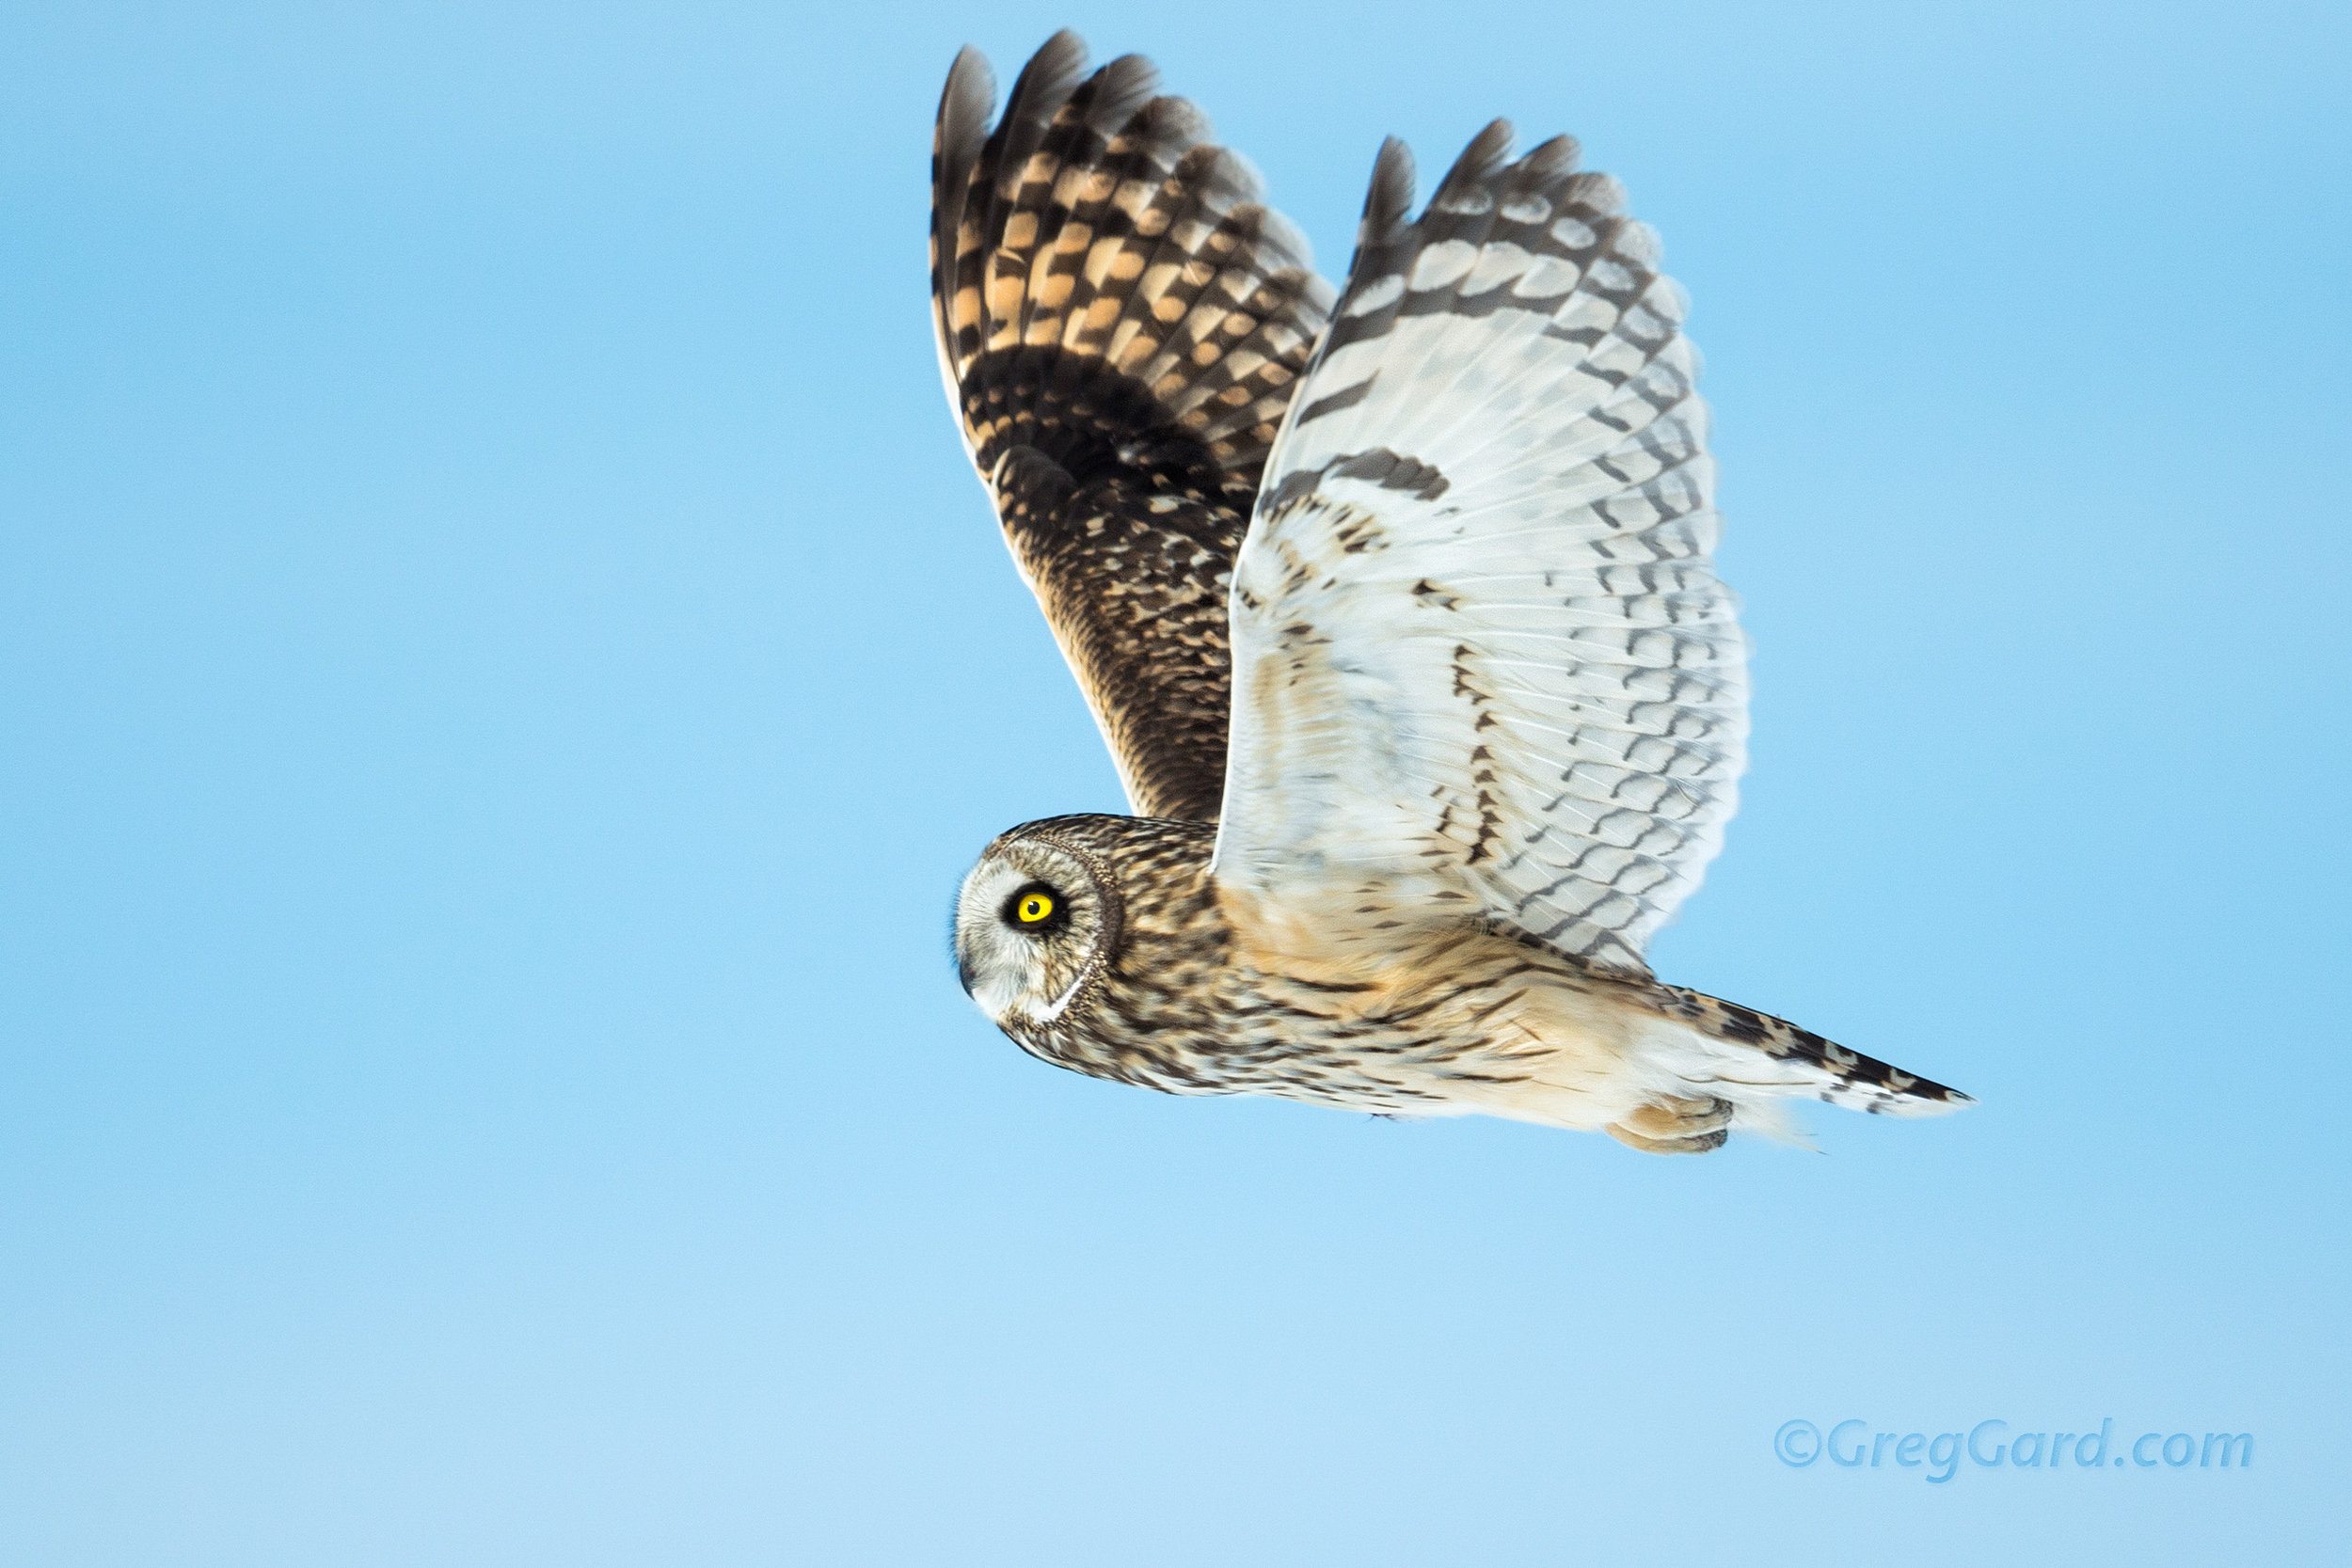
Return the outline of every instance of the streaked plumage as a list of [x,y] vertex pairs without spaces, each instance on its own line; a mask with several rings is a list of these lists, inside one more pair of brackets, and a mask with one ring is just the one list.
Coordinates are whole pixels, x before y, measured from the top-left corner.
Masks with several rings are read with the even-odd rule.
[[989,847],[960,895],[956,946],[966,990],[1025,1049],[1063,1067],[1178,1093],[1262,1093],[1370,1111],[1499,1116],[1597,1130],[1661,1153],[1717,1148],[1732,1124],[1776,1132],[1778,1101],[1793,1094],[1905,1116],[1949,1110],[1966,1098],[1750,1010],[1655,981],[1642,953],[1718,850],[1745,758],[1744,641],[1708,556],[1719,526],[1681,296],[1612,179],[1581,172],[1565,137],[1513,160],[1502,121],[1481,133],[1414,219],[1410,157],[1392,140],[1381,150],[1346,290],[1334,302],[1294,229],[1260,203],[1258,179],[1133,56],[1085,76],[1081,45],[1065,32],[1029,62],[993,130],[986,63],[967,49],[949,76],[934,143],[933,296],[946,387],[1012,548],[1102,725],[1138,817],[1063,817],[1017,828]]

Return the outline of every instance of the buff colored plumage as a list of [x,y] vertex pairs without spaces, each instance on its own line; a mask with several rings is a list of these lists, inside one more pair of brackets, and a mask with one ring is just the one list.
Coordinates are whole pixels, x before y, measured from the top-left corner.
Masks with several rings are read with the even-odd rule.
[[1681,298],[1613,180],[1581,172],[1565,137],[1514,160],[1501,121],[1476,138],[1415,219],[1410,160],[1394,142],[1381,150],[1348,287],[1337,296],[1310,271],[1304,241],[1261,201],[1257,178],[1133,56],[1086,76],[1078,40],[1059,34],[1028,64],[993,129],[985,62],[967,49],[948,79],[934,145],[933,308],[948,396],[1012,548],[1098,718],[1139,816],[1059,817],[1012,830],[989,847],[961,890],[955,941],[965,989],[1025,1050],[1075,1070],[1180,1094],[1259,1093],[1383,1114],[1485,1115],[1598,1131],[1655,1153],[1715,1148],[1733,1127],[1779,1133],[1790,1096],[1905,1116],[1949,1111],[1967,1098],[1754,1011],[1654,980],[1642,951],[1717,852],[1745,760],[1744,642],[1713,566],[1712,470]]

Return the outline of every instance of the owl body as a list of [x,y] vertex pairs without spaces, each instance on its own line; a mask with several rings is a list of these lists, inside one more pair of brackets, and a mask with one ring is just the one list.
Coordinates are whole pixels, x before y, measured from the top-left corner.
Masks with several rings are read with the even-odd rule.
[[[1016,1042],[1038,1058],[1090,1075],[1184,1096],[1255,1093],[1342,1109],[1407,1117],[1482,1114],[1565,1128],[1606,1131],[1637,1148],[1678,1153],[1716,1147],[1736,1116],[1747,1131],[1787,1132],[1774,1102],[1801,1084],[1810,1093],[1841,1072],[1835,1100],[1867,1108],[1898,1101],[1908,1086],[1900,1073],[1854,1053],[1839,1068],[1831,1043],[1776,1019],[1639,976],[1610,973],[1459,909],[1419,910],[1372,886],[1352,889],[1318,909],[1279,906],[1219,884],[1213,871],[1215,824],[1085,814],[1023,825],[993,843],[966,881],[958,910],[958,953],[968,989]],[[1017,907],[1024,895],[1054,901],[1041,930],[1020,930]]]
[[1476,137],[1415,219],[1410,158],[1392,141],[1380,152],[1346,289],[1315,277],[1299,235],[1262,202],[1255,177],[1132,56],[1087,75],[1076,39],[1060,34],[1030,61],[993,127],[986,63],[967,50],[950,73],[933,145],[932,303],[945,386],[1011,552],[1091,705],[1137,815],[1049,817],[998,836],[959,893],[954,947],[961,983],[985,1013],[1032,1055],[1083,1073],[1182,1095],[1255,1093],[1388,1116],[1484,1115],[1607,1132],[1649,1152],[1705,1152],[1735,1128],[1781,1134],[1790,1097],[1905,1116],[1952,1110],[1967,1098],[1764,1014],[1655,980],[1642,952],[1716,853],[1746,756],[1745,641],[1713,564],[1712,467],[1680,297],[1613,180],[1581,172],[1565,137],[1515,159],[1500,120]]
[[1283,1098],[1378,1114],[1460,1114],[1470,1086],[1527,1083],[1529,1057],[1593,1056],[1583,1076],[1598,1079],[1614,1045],[1591,983],[1560,957],[1488,930],[1465,913],[1396,923],[1376,941],[1334,941],[1295,911],[1268,911],[1259,900],[1218,887],[1212,871],[1214,824],[1082,815],[1025,825],[992,845],[967,893],[959,928],[980,930],[1007,895],[995,883],[1089,889],[1072,927],[1037,940],[1093,943],[1116,932],[1100,965],[1077,961],[1032,993],[1053,995],[1048,1018],[1014,1006],[1000,1020],[1009,1035],[1040,1058],[1099,1076],[1179,1094],[1274,1093]]

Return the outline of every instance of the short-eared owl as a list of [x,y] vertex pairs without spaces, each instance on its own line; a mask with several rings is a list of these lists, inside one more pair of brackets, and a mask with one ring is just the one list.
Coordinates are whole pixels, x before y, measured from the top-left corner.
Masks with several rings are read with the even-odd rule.
[[1011,547],[1098,719],[1137,815],[1051,817],[997,837],[961,885],[953,940],[965,990],[1024,1050],[1065,1068],[1178,1094],[1260,1093],[1379,1113],[1489,1115],[1608,1132],[1645,1151],[1711,1150],[1733,1126],[1773,1132],[1788,1096],[1903,1116],[1946,1112],[1968,1098],[1768,1016],[1653,979],[1643,950],[1717,851],[1745,757],[1744,641],[1708,556],[1719,529],[1682,298],[1612,178],[1577,171],[1576,145],[1559,137],[1514,160],[1502,121],[1474,138],[1416,219],[1409,154],[1392,140],[1378,154],[1347,285],[1335,296],[1247,166],[1135,56],[1086,74],[1080,41],[1064,32],[1028,62],[993,128],[989,67],[967,48],[947,78],[933,143],[932,300],[946,391]]

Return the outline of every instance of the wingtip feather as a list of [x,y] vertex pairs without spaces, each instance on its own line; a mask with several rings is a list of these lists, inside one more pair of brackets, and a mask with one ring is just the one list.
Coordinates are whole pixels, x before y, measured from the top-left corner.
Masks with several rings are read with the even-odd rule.
[[1083,40],[1074,30],[1063,28],[1047,40],[1024,66],[1007,101],[1004,124],[1031,119],[1042,124],[1069,98],[1085,76],[1087,51]]
[[1515,133],[1510,120],[1498,118],[1482,129],[1463,150],[1431,198],[1432,209],[1443,211],[1486,203],[1490,184],[1508,164]]
[[1409,147],[1399,138],[1386,137],[1378,153],[1363,209],[1359,247],[1390,245],[1406,226],[1415,195],[1415,165]]
[[936,198],[959,197],[986,138],[995,100],[995,83],[989,60],[976,46],[967,44],[958,52],[944,87],[935,121],[934,181]]

